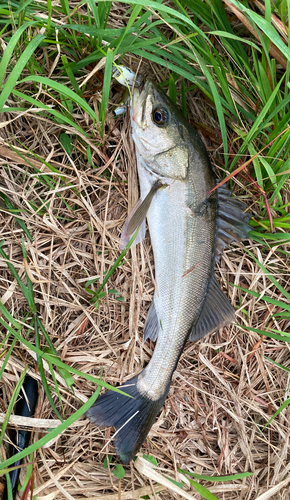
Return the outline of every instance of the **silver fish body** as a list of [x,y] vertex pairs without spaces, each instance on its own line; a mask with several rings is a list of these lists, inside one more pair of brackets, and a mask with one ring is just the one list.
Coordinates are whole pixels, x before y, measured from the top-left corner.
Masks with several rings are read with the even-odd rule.
[[191,127],[177,108],[153,81],[147,80],[143,88],[139,85],[133,92],[131,110],[132,135],[135,143],[141,195],[139,203],[122,235],[121,246],[125,246],[142,219],[147,218],[154,256],[156,289],[144,328],[144,340],[150,338],[157,341],[153,355],[148,365],[140,373],[121,388],[135,399],[118,395],[111,391],[103,395],[87,413],[91,421],[99,425],[114,425],[119,431],[114,444],[121,459],[126,463],[132,459],[146,437],[168,393],[172,376],[187,340],[197,340],[212,331],[234,320],[234,310],[215,279],[214,270],[217,247],[221,251],[226,244],[246,237],[249,230],[248,221],[249,216],[243,214],[243,205],[238,201],[229,197],[229,191],[223,187],[219,195],[217,190],[210,193],[216,182],[205,147],[196,130]]
[[[154,304],[159,322],[158,340],[151,360],[140,376],[139,386],[153,399],[158,399],[165,389],[194,324],[198,319],[214,269],[214,249],[217,207],[216,194],[211,197],[210,202],[207,197],[208,193],[215,185],[215,180],[209,168],[206,157],[204,168],[190,168],[198,165],[190,161],[195,155],[195,148],[189,141],[188,146],[189,155],[188,170],[185,179],[173,179],[169,185],[157,192],[147,214],[147,218],[154,255],[156,288],[154,298]],[[138,154],[138,171],[142,198],[146,195],[156,180],[156,175],[148,171]],[[201,150],[204,144],[199,144]]]

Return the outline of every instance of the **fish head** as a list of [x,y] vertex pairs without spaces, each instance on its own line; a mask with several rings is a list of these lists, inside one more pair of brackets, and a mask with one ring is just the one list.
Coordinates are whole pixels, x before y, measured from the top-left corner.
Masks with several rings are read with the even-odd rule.
[[188,148],[189,136],[183,115],[167,96],[163,93],[155,83],[150,80],[146,80],[144,86],[133,90],[131,112],[132,133],[137,151],[147,169],[158,176],[184,180],[187,176],[189,160],[189,153]]

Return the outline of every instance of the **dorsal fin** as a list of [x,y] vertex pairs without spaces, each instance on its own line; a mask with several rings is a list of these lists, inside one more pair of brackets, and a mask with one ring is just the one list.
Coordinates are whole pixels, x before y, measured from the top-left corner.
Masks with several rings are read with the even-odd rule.
[[246,238],[251,228],[248,223],[251,216],[249,213],[245,212],[246,206],[239,200],[231,196],[231,192],[224,185],[217,189],[218,193],[218,212],[217,225],[216,248],[216,260],[218,260],[225,247],[230,245],[231,242],[235,241],[239,242]]

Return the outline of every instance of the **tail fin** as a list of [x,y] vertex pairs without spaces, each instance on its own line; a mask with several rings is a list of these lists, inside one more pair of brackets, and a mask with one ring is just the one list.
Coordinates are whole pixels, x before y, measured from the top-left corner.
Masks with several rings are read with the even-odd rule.
[[117,432],[114,443],[117,453],[124,464],[128,463],[132,460],[143,443],[153,424],[156,417],[166,398],[169,389],[169,385],[162,397],[155,401],[140,393],[137,386],[138,375],[119,388],[131,397],[124,396],[114,391],[110,391],[100,396],[91,408],[86,412],[86,416],[90,419],[92,423],[101,426],[114,426],[118,432]]

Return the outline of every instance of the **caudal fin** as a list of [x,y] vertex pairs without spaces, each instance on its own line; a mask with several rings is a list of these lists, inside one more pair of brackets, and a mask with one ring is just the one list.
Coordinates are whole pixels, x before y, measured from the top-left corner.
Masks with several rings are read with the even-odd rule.
[[124,385],[118,388],[132,397],[125,396],[113,391],[109,391],[99,397],[92,407],[86,412],[86,416],[90,419],[92,423],[101,426],[114,426],[117,431],[114,443],[117,453],[124,464],[129,463],[134,457],[145,440],[148,433],[153,424],[155,419],[167,396],[168,389],[162,397],[155,401],[140,393],[137,386],[138,375],[130,380]]

